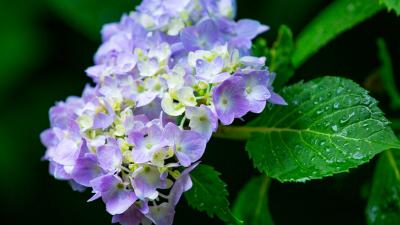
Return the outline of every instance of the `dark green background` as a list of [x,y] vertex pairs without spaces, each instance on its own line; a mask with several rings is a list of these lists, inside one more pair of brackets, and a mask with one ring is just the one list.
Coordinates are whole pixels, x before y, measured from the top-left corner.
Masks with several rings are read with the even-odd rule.
[[[70,95],[80,95],[85,84],[91,81],[84,75],[84,69],[92,64],[92,57],[99,44],[99,30],[102,23],[118,20],[122,12],[132,10],[136,1],[124,0],[42,0],[31,1],[16,0],[1,2],[0,11],[0,180],[0,224],[42,224],[77,225],[110,224],[111,218],[105,211],[102,202],[86,203],[91,193],[80,193],[72,191],[67,182],[57,181],[49,175],[47,169],[48,163],[40,160],[45,150],[39,140],[39,133],[48,127],[48,109],[57,101],[63,100]],[[365,224],[364,211],[374,164],[373,162],[347,174],[338,175],[324,180],[308,182],[304,184],[281,184],[273,181],[270,192],[270,208],[276,225],[316,224],[349,225]],[[377,37],[384,37],[391,53],[396,75],[400,75],[400,19],[393,13],[382,12],[341,36],[324,48],[297,71],[292,83],[302,79],[308,80],[314,77],[326,75],[338,75],[348,77],[364,85],[368,76],[380,66],[377,56],[376,41]],[[295,36],[324,7],[332,1],[320,0],[238,0],[238,18],[253,18],[271,26],[271,31],[264,35],[270,44],[274,41],[279,25],[285,24],[292,28]],[[241,187],[249,180],[250,176],[256,174],[244,149],[244,143],[213,140],[209,144],[202,162],[213,166],[221,172],[230,192],[230,200],[233,201]],[[222,224],[217,219],[211,220],[205,215],[190,209],[183,199],[177,208],[175,224]],[[381,101],[380,107],[384,109],[389,117],[395,116],[395,112],[390,111],[387,96],[383,94],[381,82],[377,81],[369,84],[375,91],[371,94]],[[254,207],[253,203],[249,201],[249,207]]]

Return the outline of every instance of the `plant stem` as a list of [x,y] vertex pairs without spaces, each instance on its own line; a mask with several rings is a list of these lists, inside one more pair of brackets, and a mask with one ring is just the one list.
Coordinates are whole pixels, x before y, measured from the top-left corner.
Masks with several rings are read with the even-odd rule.
[[260,127],[238,126],[220,126],[217,131],[217,132],[213,134],[214,137],[219,138],[234,140],[240,140],[244,141],[250,138],[253,133],[260,133],[281,132],[294,132],[298,133],[302,131],[306,131],[315,133],[319,133],[320,132],[313,131],[306,129],[307,130],[302,130],[290,128],[267,127]]
[[228,126],[219,126],[219,127],[216,133],[213,134],[213,137],[224,139],[235,140],[241,141],[245,141],[250,137],[252,132],[254,132],[254,130],[253,129],[248,127]]
[[256,215],[260,214],[262,207],[262,201],[261,199],[265,199],[265,198],[269,200],[269,195],[268,197],[269,190],[271,183],[271,178],[265,175],[261,175],[263,176],[263,181],[260,187],[260,190],[258,194],[258,199],[260,199],[256,207],[255,213]]

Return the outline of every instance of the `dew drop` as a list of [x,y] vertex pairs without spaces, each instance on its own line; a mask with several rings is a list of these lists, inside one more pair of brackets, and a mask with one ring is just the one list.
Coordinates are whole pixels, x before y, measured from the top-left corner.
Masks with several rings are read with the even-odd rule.
[[296,180],[296,182],[304,183],[310,179],[306,177],[307,178],[301,178]]
[[337,125],[334,125],[331,127],[334,132],[337,132],[338,130],[338,129]]
[[334,103],[333,107],[335,108],[333,109],[338,109],[340,105],[341,104],[337,102],[335,103]]
[[367,105],[369,105],[371,102],[371,98],[368,96],[364,96],[364,98],[362,100],[362,104]]
[[314,162],[316,159],[316,157],[313,157],[311,160],[311,162]]
[[358,152],[355,153],[351,156],[355,159],[362,159],[364,157],[362,153]]
[[344,90],[344,88],[343,87],[339,87],[336,92],[338,94],[342,93]]

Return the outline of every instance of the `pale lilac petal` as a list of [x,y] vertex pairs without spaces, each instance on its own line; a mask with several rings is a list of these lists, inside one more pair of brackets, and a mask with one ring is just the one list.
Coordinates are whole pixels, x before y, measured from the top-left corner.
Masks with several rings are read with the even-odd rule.
[[186,109],[185,116],[190,120],[189,125],[190,128],[195,131],[201,134],[207,139],[209,139],[214,131],[216,131],[218,124],[218,120],[216,116],[207,106],[203,105],[199,106],[201,107],[186,107]]
[[227,72],[223,72],[223,73],[218,74],[213,77],[210,81],[210,83],[220,83],[226,80],[231,77],[231,74]]
[[105,129],[109,127],[114,121],[114,119],[112,115],[108,115],[104,113],[100,112],[102,113],[98,113],[94,118],[93,129]]
[[205,150],[207,140],[202,137],[203,136],[198,133],[193,131],[188,131],[184,130],[181,135],[179,146],[176,146],[176,155],[179,160],[180,164],[186,167],[193,163],[194,162],[200,159],[203,154]]
[[165,179],[160,179],[162,178],[160,173],[156,167],[146,165],[136,170],[132,181],[132,185],[134,188],[135,193],[138,198],[142,200],[145,200],[146,198],[153,199],[157,198],[158,195],[157,188],[166,188],[167,184]]
[[201,22],[195,26],[185,28],[181,33],[181,40],[186,50],[190,51],[194,51],[200,49],[204,49],[206,50],[211,48],[218,42],[219,38],[219,31],[215,23],[210,19]]
[[175,144],[177,140],[180,136],[181,132],[182,132],[180,128],[173,123],[169,123],[165,126],[164,133],[164,138],[168,141],[168,145],[173,146],[175,146]]
[[265,101],[271,97],[271,94],[268,89],[267,86],[259,85],[257,85],[253,87],[251,93],[249,93],[249,96],[252,98],[250,99],[261,101]]
[[[159,98],[153,98],[150,102],[143,106],[136,106],[139,107],[135,109],[135,114],[137,115],[144,114],[150,120],[152,120],[158,118],[160,115],[161,110],[162,112],[161,103],[161,99]],[[143,105],[143,103],[140,104]]]
[[67,180],[71,179],[71,175],[65,170],[64,166],[50,161],[49,166],[49,173],[57,179],[60,180]]
[[101,30],[101,34],[103,42],[107,41],[108,39],[119,31],[120,31],[119,27],[119,23],[109,23],[104,25]]
[[249,54],[249,50],[251,49],[252,45],[252,41],[246,37],[238,36],[240,37],[233,37],[233,38],[229,40],[229,47],[234,48],[240,49],[241,55]]
[[102,192],[100,193],[106,192],[112,189],[117,186],[117,184],[121,182],[120,178],[119,178],[112,174],[107,174],[100,177],[98,177],[92,180],[90,183],[93,188],[94,191],[97,192]]
[[87,154],[83,157],[78,158],[75,165],[71,175],[74,180],[78,183],[87,187],[91,186],[90,181],[99,176],[102,175],[102,169],[98,166],[98,162],[95,155],[93,154]]
[[115,188],[107,192],[102,194],[102,198],[106,205],[106,211],[112,215],[121,214],[125,212],[136,200],[136,196],[133,191],[119,188],[120,187],[115,187]]
[[202,79],[208,81],[213,80],[215,76],[221,73],[223,69],[224,63],[224,59],[223,61],[222,57],[219,56],[210,62],[203,60],[199,59],[196,63],[196,76],[197,76]]
[[51,128],[44,131],[40,134],[40,138],[43,145],[45,145],[45,147],[49,148],[58,144],[58,139],[56,137],[52,128]]
[[119,223],[122,225],[139,225],[144,217],[144,215],[137,209],[135,205],[132,205],[129,209],[124,212],[125,213],[114,215],[112,218],[112,223]]
[[287,103],[281,96],[277,94],[272,92],[271,94],[271,98],[269,100],[271,103],[281,105],[287,105]]
[[142,107],[147,105],[151,103],[157,97],[158,93],[149,91],[148,91],[138,94],[137,103],[137,107]]
[[164,202],[157,206],[154,206],[150,207],[150,211],[148,215],[147,216],[152,222],[158,225],[172,225],[174,218],[175,211],[174,206],[175,205],[169,204]]
[[84,186],[78,183],[73,180],[70,180],[68,181],[72,189],[73,190],[78,192],[82,192],[86,190],[86,186]]
[[75,141],[68,139],[65,138],[57,145],[54,151],[54,154],[52,154],[52,160],[57,163],[63,165],[70,165],[70,166],[74,165],[76,160],[79,156],[80,144]]
[[132,151],[132,159],[137,163],[143,163],[147,162],[151,160],[151,153],[149,149],[147,149],[146,142],[146,138],[145,138],[143,133],[133,132],[129,135],[128,140],[129,142],[135,146],[133,150]]
[[90,67],[85,70],[85,73],[91,78],[97,82],[101,82],[104,78],[106,76],[108,76],[112,74],[112,69],[109,67],[103,64],[99,64],[101,65],[95,65]]
[[240,62],[246,67],[250,67],[256,69],[261,69],[264,65],[265,67],[266,57],[258,57],[250,56],[246,56],[241,58],[240,57]]
[[107,63],[107,62],[111,57],[116,55],[125,51],[133,51],[132,40],[130,40],[128,36],[124,33],[119,33],[115,35],[114,35],[106,42],[101,45],[97,51],[94,58],[96,64],[102,64]]
[[237,22],[236,33],[237,31],[238,36],[243,37],[244,37],[250,40],[254,38],[258,35],[269,30],[269,27],[261,24],[257,21],[249,19],[242,19]]
[[120,168],[122,161],[122,154],[120,149],[118,145],[115,140],[111,139],[108,139],[108,143],[98,148],[96,153],[99,161],[100,166],[105,170],[108,171],[114,171]]
[[87,200],[87,202],[91,202],[96,200],[100,198],[101,198],[101,192],[96,192],[92,197]]
[[125,74],[131,72],[132,72],[136,65],[137,61],[137,60],[136,56],[131,53],[123,53],[125,54],[121,54],[118,56],[116,64],[117,64],[116,73],[121,74]]
[[186,169],[182,172],[180,177],[176,180],[170,192],[169,198],[169,202],[174,205],[177,205],[181,197],[184,192],[189,190],[192,186],[192,182],[190,177],[189,174],[192,170],[196,168],[199,163],[196,163]]

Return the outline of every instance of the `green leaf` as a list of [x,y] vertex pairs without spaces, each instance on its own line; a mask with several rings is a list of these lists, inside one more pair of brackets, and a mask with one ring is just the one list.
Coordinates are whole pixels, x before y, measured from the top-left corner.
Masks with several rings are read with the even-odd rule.
[[396,15],[400,15],[400,1],[398,0],[380,0],[380,2],[386,5],[389,10],[395,9],[393,10],[398,14]]
[[93,40],[99,40],[101,27],[106,23],[118,21],[123,13],[127,13],[134,10],[135,5],[139,3],[139,0],[66,0],[47,0],[52,9],[54,9],[65,20],[72,26],[85,34]]
[[283,89],[281,95],[288,102],[289,106],[273,106],[271,110],[267,110],[247,127],[243,128],[253,133],[247,143],[246,148],[256,167],[268,175],[281,181],[303,181],[311,179],[316,179],[342,172],[345,172],[366,162],[382,151],[391,148],[400,148],[400,142],[395,136],[382,112],[377,106],[377,101],[368,95],[367,91],[363,89],[358,85],[350,80],[337,77],[324,77],[305,83],[301,82]]
[[[236,200],[233,207],[233,214],[238,218],[244,221],[245,225],[274,225],[269,211],[268,200],[268,192],[271,179],[265,176],[259,176],[251,179],[242,190]],[[253,207],[248,207],[251,205]]]
[[277,74],[276,78],[274,82],[274,88],[280,89],[294,74],[294,67],[292,63],[292,57],[294,50],[293,36],[291,31],[289,27],[282,25],[279,30],[277,39],[274,44],[270,52],[270,70]]
[[380,69],[380,73],[385,89],[388,93],[391,101],[391,107],[395,110],[400,108],[400,94],[397,89],[396,87],[396,83],[394,78],[394,74],[390,55],[385,42],[381,37],[377,42],[379,52],[379,57],[381,61],[382,65]]
[[368,205],[366,210],[367,218],[368,225],[389,225],[400,224],[400,152],[390,150],[382,153],[376,167],[373,182],[372,191],[368,201]]
[[[253,46],[252,47],[252,55],[259,57],[266,56],[268,59],[269,57],[269,50],[266,39],[262,38],[257,38],[254,42]],[[267,62],[268,64],[268,61]]]
[[319,14],[299,35],[296,42],[296,49],[293,56],[293,63],[296,68],[300,67],[305,61],[313,55],[318,52],[318,50],[332,40],[338,35],[351,28],[372,16],[384,8],[384,6],[379,4],[377,0],[336,0]]
[[205,165],[199,165],[190,175],[193,183],[193,187],[184,194],[187,200],[189,205],[195,209],[201,212],[206,212],[212,218],[215,214],[223,221],[227,223],[238,224],[243,224],[239,220],[234,217],[230,210],[229,205],[229,201],[227,200],[228,192],[226,189],[226,185],[220,178],[220,173],[214,170],[211,166]]

